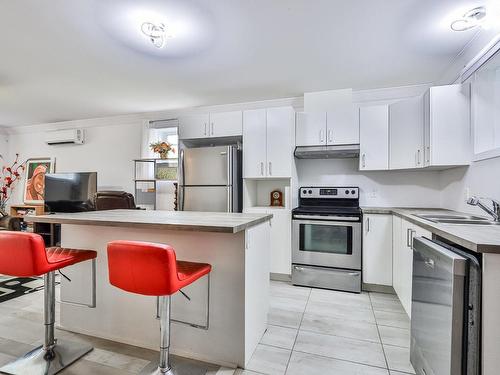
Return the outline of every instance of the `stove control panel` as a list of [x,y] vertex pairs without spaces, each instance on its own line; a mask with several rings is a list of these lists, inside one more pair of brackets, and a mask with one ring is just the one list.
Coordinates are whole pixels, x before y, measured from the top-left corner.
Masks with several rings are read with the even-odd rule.
[[300,187],[300,198],[333,199],[359,199],[359,187]]

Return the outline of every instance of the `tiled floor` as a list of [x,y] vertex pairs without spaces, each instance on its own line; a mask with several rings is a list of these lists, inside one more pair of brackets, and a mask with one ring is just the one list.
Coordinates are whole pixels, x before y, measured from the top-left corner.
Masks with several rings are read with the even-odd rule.
[[[353,294],[292,286],[286,283],[271,282],[271,304],[268,329],[251,359],[247,370],[237,370],[235,374],[246,375],[318,374],[325,375],[402,375],[414,372],[409,362],[409,320],[396,296],[373,293]],[[40,343],[43,336],[42,314],[43,292],[36,292],[0,304],[0,366],[23,354]],[[102,375],[129,375],[136,374],[149,363],[157,360],[157,352],[109,341],[57,330],[57,337],[90,342],[95,347],[94,351],[60,374],[66,375],[89,374]],[[207,374],[232,375],[234,370],[210,368]]]
[[268,329],[252,358],[246,370],[237,370],[239,375],[292,375],[305,373],[327,375],[399,375],[415,373],[409,361],[409,320],[398,299],[393,295],[374,293],[353,294],[315,289],[295,287],[285,283],[271,282],[271,304]]

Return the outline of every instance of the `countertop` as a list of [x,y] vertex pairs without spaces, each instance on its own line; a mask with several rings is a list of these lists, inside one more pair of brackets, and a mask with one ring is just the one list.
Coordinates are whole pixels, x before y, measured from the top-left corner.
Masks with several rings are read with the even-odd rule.
[[24,220],[28,222],[107,226],[128,227],[173,230],[230,233],[236,233],[271,219],[273,214],[234,213],[179,211],[121,210],[94,211],[77,213],[61,213],[36,216],[26,216]]
[[[427,208],[414,208],[392,207],[362,207],[363,214],[392,214],[400,217],[431,232],[436,235],[478,253],[500,253],[500,225],[441,224],[432,222],[415,216],[415,214],[450,213],[461,214],[463,213],[445,209]],[[474,216],[485,216],[480,213]]]

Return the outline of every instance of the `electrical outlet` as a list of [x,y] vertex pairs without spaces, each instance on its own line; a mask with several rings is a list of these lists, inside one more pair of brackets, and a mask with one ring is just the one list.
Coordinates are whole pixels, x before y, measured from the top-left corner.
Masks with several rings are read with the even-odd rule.
[[376,189],[372,189],[370,192],[369,197],[372,199],[376,199],[377,197],[377,191]]

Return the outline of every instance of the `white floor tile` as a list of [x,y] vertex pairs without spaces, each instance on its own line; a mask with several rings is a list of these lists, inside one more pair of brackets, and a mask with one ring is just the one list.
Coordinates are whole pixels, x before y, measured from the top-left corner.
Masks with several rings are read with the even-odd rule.
[[259,344],[252,356],[245,370],[249,370],[268,375],[284,375],[290,356],[290,350],[287,350],[270,346]]
[[410,351],[408,348],[396,347],[397,346],[384,345],[384,349],[388,364],[390,370],[394,370],[408,373],[415,374],[413,367],[410,362]]
[[378,326],[380,334],[382,343],[397,346],[409,348],[410,346],[410,331],[407,329],[385,326]]
[[297,333],[297,329],[288,328],[279,326],[268,325],[267,330],[262,338],[260,343],[267,345],[274,346],[286,349],[292,349],[294,344]]
[[268,323],[272,325],[276,325],[285,327],[298,329],[303,315],[301,312],[289,311],[276,308],[270,308],[268,316]]
[[402,313],[383,311],[374,311],[375,316],[377,324],[379,325],[395,327],[399,328],[410,329],[410,321],[406,313]]
[[293,352],[287,371],[287,375],[301,375],[305,374],[320,375],[388,375],[388,370],[349,362],[336,359],[323,357],[299,352]]
[[380,340],[377,328],[375,324],[352,320],[335,318],[314,314],[304,314],[300,329],[320,333],[351,338],[380,343]]
[[335,336],[326,335],[300,330],[295,344],[294,351],[298,351],[313,354],[339,359],[386,368],[386,363],[381,344]]
[[328,303],[329,302],[323,302],[309,301],[306,308],[305,312],[308,314],[313,314],[325,316],[332,318],[352,320],[365,322],[370,323],[375,323],[375,318],[372,310],[370,309],[359,308],[345,305]]

